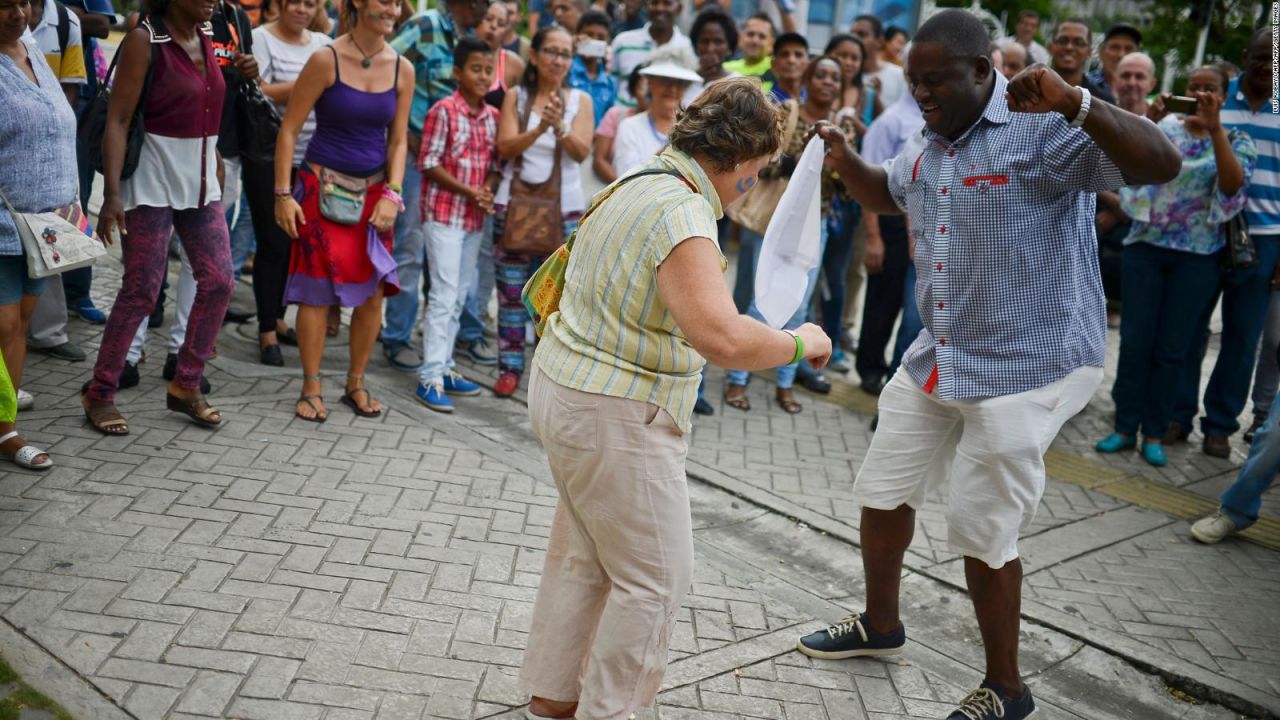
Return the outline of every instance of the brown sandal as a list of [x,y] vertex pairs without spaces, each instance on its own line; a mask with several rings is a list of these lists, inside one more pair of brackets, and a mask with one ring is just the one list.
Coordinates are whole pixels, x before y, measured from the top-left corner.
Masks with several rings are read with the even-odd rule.
[[166,406],[168,410],[180,413],[186,416],[195,423],[203,427],[210,428],[218,427],[221,423],[222,419],[220,411],[210,405],[205,397],[201,395],[189,400],[167,393],[166,398]]
[[802,411],[803,406],[794,400],[793,390],[789,389],[778,389],[776,393],[776,402],[783,410],[789,414],[797,414]]
[[727,405],[743,411],[750,411],[751,405],[746,395],[746,385],[728,384],[724,394],[724,400]]
[[87,421],[95,430],[105,435],[116,436],[129,435],[129,430],[127,421],[120,413],[112,401],[92,400],[86,394],[82,394],[82,403]]
[[[295,416],[305,421],[319,424],[324,423],[327,419],[328,415],[327,411],[323,411],[314,404],[313,400],[319,400],[324,401],[320,393],[313,393],[311,394],[302,394],[295,404]],[[304,403],[317,414],[313,417],[307,417],[298,412],[297,407]]]

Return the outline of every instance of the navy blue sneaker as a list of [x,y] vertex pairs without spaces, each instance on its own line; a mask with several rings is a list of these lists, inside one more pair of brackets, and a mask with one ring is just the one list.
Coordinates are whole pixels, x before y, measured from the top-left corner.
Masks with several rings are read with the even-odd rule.
[[905,644],[905,628],[901,627],[889,633],[875,633],[866,627],[858,613],[843,619],[823,630],[801,637],[797,643],[797,649],[804,654],[819,659],[835,660],[860,657],[886,656],[900,654]]
[[1035,717],[1037,712],[1030,688],[1024,688],[1022,697],[1015,699],[1009,697],[997,686],[985,680],[979,688],[964,698],[958,708],[947,716],[947,720],[1025,720]]
[[448,371],[443,378],[443,389],[448,395],[455,396],[475,396],[480,394],[482,389],[480,385],[466,379],[453,371]]

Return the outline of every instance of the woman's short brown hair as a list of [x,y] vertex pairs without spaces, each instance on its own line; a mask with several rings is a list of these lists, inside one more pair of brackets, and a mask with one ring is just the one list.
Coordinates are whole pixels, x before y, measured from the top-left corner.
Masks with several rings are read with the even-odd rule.
[[668,136],[671,146],[687,154],[707,158],[718,172],[728,172],[742,162],[776,153],[781,143],[781,116],[777,107],[762,90],[759,81],[753,78],[732,78],[713,83],[683,112]]

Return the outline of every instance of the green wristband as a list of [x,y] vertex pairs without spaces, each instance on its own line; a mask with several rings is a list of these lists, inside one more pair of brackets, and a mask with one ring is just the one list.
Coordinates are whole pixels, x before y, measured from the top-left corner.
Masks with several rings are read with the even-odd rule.
[[796,332],[789,330],[783,330],[785,332],[793,337],[796,345],[796,352],[789,364],[797,364],[805,357],[805,348],[803,340]]

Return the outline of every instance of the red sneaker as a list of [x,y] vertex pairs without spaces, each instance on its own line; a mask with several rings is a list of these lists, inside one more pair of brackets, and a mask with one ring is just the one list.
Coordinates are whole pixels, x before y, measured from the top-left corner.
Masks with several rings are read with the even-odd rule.
[[494,392],[497,397],[511,397],[518,387],[520,378],[516,373],[510,372],[502,372],[494,386]]

